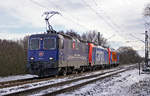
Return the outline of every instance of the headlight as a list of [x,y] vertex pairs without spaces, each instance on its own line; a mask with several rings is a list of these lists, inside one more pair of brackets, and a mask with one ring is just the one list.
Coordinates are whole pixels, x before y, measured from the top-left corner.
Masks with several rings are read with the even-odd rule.
[[34,60],[34,57],[31,57],[30,60]]
[[55,58],[50,57],[49,60],[53,60]]

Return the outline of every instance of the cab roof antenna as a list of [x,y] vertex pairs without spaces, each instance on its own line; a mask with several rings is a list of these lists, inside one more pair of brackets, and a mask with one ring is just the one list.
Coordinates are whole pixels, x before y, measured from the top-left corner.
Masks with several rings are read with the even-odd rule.
[[42,16],[45,15],[46,27],[47,34],[48,33],[56,33],[55,29],[54,31],[53,28],[50,24],[49,20],[52,16],[57,15],[55,14],[61,15],[59,12],[55,11],[52,11],[48,12],[44,12]]

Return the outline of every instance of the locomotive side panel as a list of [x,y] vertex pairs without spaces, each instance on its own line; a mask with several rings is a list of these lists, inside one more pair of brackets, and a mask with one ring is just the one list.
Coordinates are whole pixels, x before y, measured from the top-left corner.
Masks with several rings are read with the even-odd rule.
[[87,49],[87,45],[85,43],[77,42],[73,41],[72,39],[64,38],[64,48],[59,50],[59,54],[61,54],[62,56],[59,55],[60,59],[59,57],[59,67],[74,67],[76,69],[81,67],[79,66],[85,66],[87,63],[87,53],[88,55]]
[[70,44],[71,40],[69,39],[64,39],[64,48],[63,49],[59,49],[59,66],[57,67],[67,67],[68,66],[68,62],[70,62],[68,59],[68,55],[72,55],[72,50],[71,52]]
[[95,52],[94,45],[92,43],[88,43],[88,63],[91,67],[92,66],[95,64]]
[[110,48],[107,48],[108,52],[108,59],[110,65],[111,63],[111,52]]
[[95,53],[96,63],[94,64],[98,65],[102,65],[105,64],[105,63],[104,50],[100,48],[96,48],[96,55]]
[[88,52],[86,51],[87,49],[87,47],[84,43],[72,41],[71,44],[72,46],[70,50],[72,51],[72,52],[71,56],[69,53],[67,60],[70,62],[68,62],[68,66],[74,66],[75,70],[76,69],[80,68],[80,66],[85,66],[87,63],[87,58],[88,54],[87,56]]
[[119,64],[119,53],[117,53],[117,64]]
[[97,47],[93,47],[92,60],[93,65],[102,65],[106,64],[107,61],[106,58],[107,60],[105,50],[102,49]]
[[117,53],[116,52],[112,52],[112,64],[116,64],[117,62]]
[[109,55],[107,50],[104,50],[104,52],[105,64],[109,64]]

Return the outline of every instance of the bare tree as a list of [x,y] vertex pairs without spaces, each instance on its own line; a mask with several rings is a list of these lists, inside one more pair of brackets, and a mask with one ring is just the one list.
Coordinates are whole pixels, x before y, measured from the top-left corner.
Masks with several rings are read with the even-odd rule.
[[139,54],[138,54],[136,50],[135,50],[131,47],[121,47],[117,50],[120,55],[119,58],[120,56],[120,63],[123,64],[131,64],[136,63],[141,61],[142,59]]
[[72,37],[76,38],[80,40],[81,38],[81,36],[76,32],[72,30],[70,30],[65,33],[66,34]]
[[150,16],[150,4],[147,4],[144,10],[144,11],[143,15],[146,16]]
[[[108,46],[107,39],[105,39],[101,33],[99,36],[97,31],[88,31],[90,32],[83,33],[81,37],[82,37],[82,39],[87,41],[92,42],[97,45],[103,46],[104,47]],[[99,39],[98,40],[98,38],[99,38]]]
[[5,40],[0,40],[0,66],[1,64],[0,71],[0,76],[14,75],[17,74],[25,74],[25,65],[23,56],[24,52],[23,47],[15,41]]

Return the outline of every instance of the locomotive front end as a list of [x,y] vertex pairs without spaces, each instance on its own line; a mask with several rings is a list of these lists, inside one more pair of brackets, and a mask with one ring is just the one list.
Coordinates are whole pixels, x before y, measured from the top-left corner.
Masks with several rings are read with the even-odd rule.
[[56,75],[57,74],[58,60],[58,46],[57,41],[58,43],[57,37],[58,39],[57,35],[40,34],[36,35],[34,35],[30,36],[28,46],[29,46],[28,49],[28,62],[27,67],[30,73],[42,77],[53,75]]

